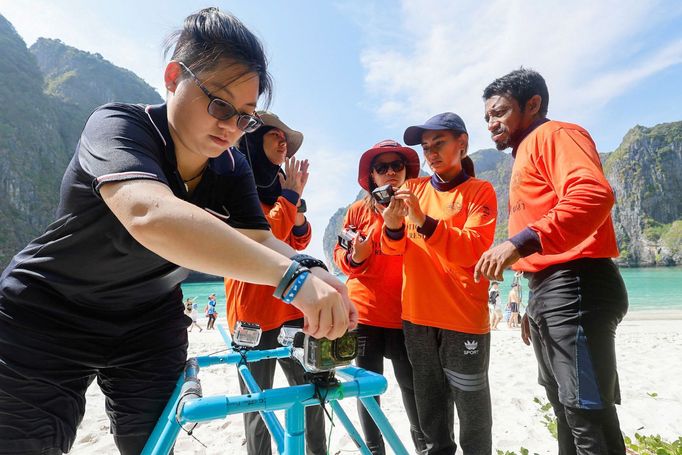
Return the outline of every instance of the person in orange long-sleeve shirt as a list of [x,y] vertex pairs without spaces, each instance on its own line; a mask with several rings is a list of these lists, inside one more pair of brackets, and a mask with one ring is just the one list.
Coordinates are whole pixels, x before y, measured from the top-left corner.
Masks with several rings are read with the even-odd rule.
[[[349,251],[337,244],[334,250],[334,261],[348,277],[346,284],[351,298],[359,313],[358,335],[359,347],[356,363],[359,367],[381,374],[384,370],[384,356],[391,360],[410,425],[411,436],[418,451],[423,450],[423,441],[416,409],[411,365],[407,356],[402,328],[401,314],[402,256],[387,256],[381,252],[380,241],[383,218],[371,193],[376,188],[389,184],[394,187],[400,187],[407,179],[419,176],[419,157],[414,150],[391,140],[384,140],[365,152],[359,161],[358,182],[367,193],[364,198],[351,205],[344,219],[344,229],[352,228],[360,235],[353,240]],[[358,402],[358,410],[366,444],[373,455],[384,454],[385,448],[381,433],[363,405]]]
[[578,125],[546,119],[549,95],[545,80],[537,72],[521,68],[494,81],[484,90],[485,116],[492,139],[500,150],[512,147],[514,162],[510,186],[509,240],[483,254],[476,267],[475,275],[501,280],[502,271],[509,266],[525,273],[532,295],[522,322],[522,338],[525,343],[533,345],[539,368],[539,383],[544,386],[558,420],[559,454],[625,454],[625,449],[615,406],[620,400],[615,354],[615,332],[628,307],[627,292],[619,272],[612,260],[618,253],[611,212],[614,201],[613,192],[604,175],[595,144],[587,131]]
[[422,144],[425,158],[433,172],[433,176],[409,180],[397,192],[383,213],[384,221],[381,238],[381,250],[388,255],[403,254],[402,316],[407,352],[412,365],[417,410],[426,445],[425,454],[454,454],[457,448],[454,438],[454,409],[456,405],[460,423],[459,441],[464,454],[492,453],[492,415],[488,376],[490,337],[487,282],[474,283],[473,268],[480,256],[493,242],[497,211],[495,191],[490,183],[473,177],[473,162],[467,157],[468,135],[463,120],[457,115],[449,112],[434,116],[423,125],[408,127],[404,135],[405,144],[411,145]]
[[[288,127],[275,114],[268,112],[258,112],[265,125],[255,132],[245,135],[239,149],[246,154],[252,168],[262,208],[274,236],[300,251],[307,247],[311,239],[311,228],[304,215],[305,204],[301,197],[309,176],[307,160],[298,161],[293,157],[303,142],[303,134]],[[228,325],[233,332],[236,321],[259,323],[263,331],[258,349],[264,350],[279,347],[277,337],[283,325],[303,326],[303,316],[300,311],[273,296],[274,287],[253,284],[230,279],[225,279]],[[272,389],[276,364],[279,363],[290,384],[305,384],[303,367],[292,359],[263,360],[249,364],[251,374],[262,389]],[[244,413],[244,421],[248,455],[269,455],[271,451],[271,437],[259,413]],[[306,407],[306,441],[309,454],[326,454],[324,414],[321,406]],[[240,376],[241,393],[249,393]]]

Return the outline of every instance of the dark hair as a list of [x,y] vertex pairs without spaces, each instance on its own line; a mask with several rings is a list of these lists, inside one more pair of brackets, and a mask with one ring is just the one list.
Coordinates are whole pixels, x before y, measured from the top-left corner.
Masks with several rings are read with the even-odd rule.
[[475,167],[472,159],[468,156],[466,156],[461,160],[462,168],[468,176],[473,177],[475,177]]
[[533,70],[522,67],[511,72],[495,80],[484,89],[483,95],[483,99],[486,100],[496,95],[501,96],[509,96],[517,101],[522,112],[525,110],[526,103],[535,95],[539,95],[542,98],[538,115],[543,118],[547,116],[549,97],[548,89],[544,79],[539,73]]
[[230,13],[223,12],[214,6],[200,10],[186,18],[182,29],[175,32],[168,37],[165,43],[164,57],[168,57],[172,49],[171,60],[181,61],[193,71],[198,73],[214,69],[226,60],[232,64],[244,66],[245,71],[235,77],[235,80],[247,73],[254,72],[258,74],[259,80],[259,95],[265,95],[265,106],[269,105],[272,95],[272,80],[267,70],[267,61],[262,44],[256,36],[238,19]]

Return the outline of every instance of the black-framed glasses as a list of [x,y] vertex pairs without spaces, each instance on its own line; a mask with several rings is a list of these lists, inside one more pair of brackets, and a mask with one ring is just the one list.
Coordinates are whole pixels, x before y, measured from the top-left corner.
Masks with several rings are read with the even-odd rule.
[[383,175],[387,173],[390,167],[391,170],[396,173],[402,171],[405,167],[405,162],[400,159],[390,162],[381,163],[377,163],[372,166],[375,172],[380,175]]
[[207,110],[210,115],[219,120],[227,120],[237,115],[237,127],[245,133],[251,133],[257,130],[263,123],[262,119],[254,111],[254,115],[241,113],[230,103],[212,94],[189,68],[182,62],[177,62],[193,79],[196,84],[210,100]]

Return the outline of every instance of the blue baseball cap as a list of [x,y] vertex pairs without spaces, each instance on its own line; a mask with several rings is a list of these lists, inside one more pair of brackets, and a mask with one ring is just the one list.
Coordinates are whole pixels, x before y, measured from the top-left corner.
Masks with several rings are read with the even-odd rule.
[[411,126],[406,129],[404,133],[404,141],[406,145],[417,145],[421,143],[423,132],[429,130],[450,130],[457,133],[467,133],[465,124],[461,117],[451,112],[446,112],[434,116],[429,119],[422,125]]

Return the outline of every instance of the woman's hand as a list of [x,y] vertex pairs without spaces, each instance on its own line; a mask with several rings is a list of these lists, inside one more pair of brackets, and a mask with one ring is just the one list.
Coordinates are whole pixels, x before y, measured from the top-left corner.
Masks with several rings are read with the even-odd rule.
[[302,197],[304,189],[307,183],[309,175],[308,169],[309,167],[308,159],[299,161],[292,157],[286,159],[284,166],[284,171],[286,175],[286,179],[281,173],[278,176],[282,189],[286,189],[294,191],[301,197]]
[[304,313],[304,322],[303,331],[316,338],[336,339],[355,327],[358,319],[357,311],[350,300],[345,285],[332,275],[320,268],[312,268],[311,275],[307,279],[292,304]]
[[377,205],[382,211],[382,217],[387,228],[394,230],[400,229],[404,224],[404,220],[408,213],[408,208],[404,201],[396,198],[397,197],[392,197],[388,206]]
[[418,227],[422,227],[425,221],[426,217],[420,206],[418,198],[408,188],[403,188],[396,191],[394,198],[403,201],[407,207],[408,210],[407,215],[409,221]]
[[351,250],[351,258],[354,263],[359,264],[365,261],[372,253],[374,247],[374,243],[372,239],[374,231],[374,227],[371,227],[365,238],[358,234],[358,236],[353,240]]

